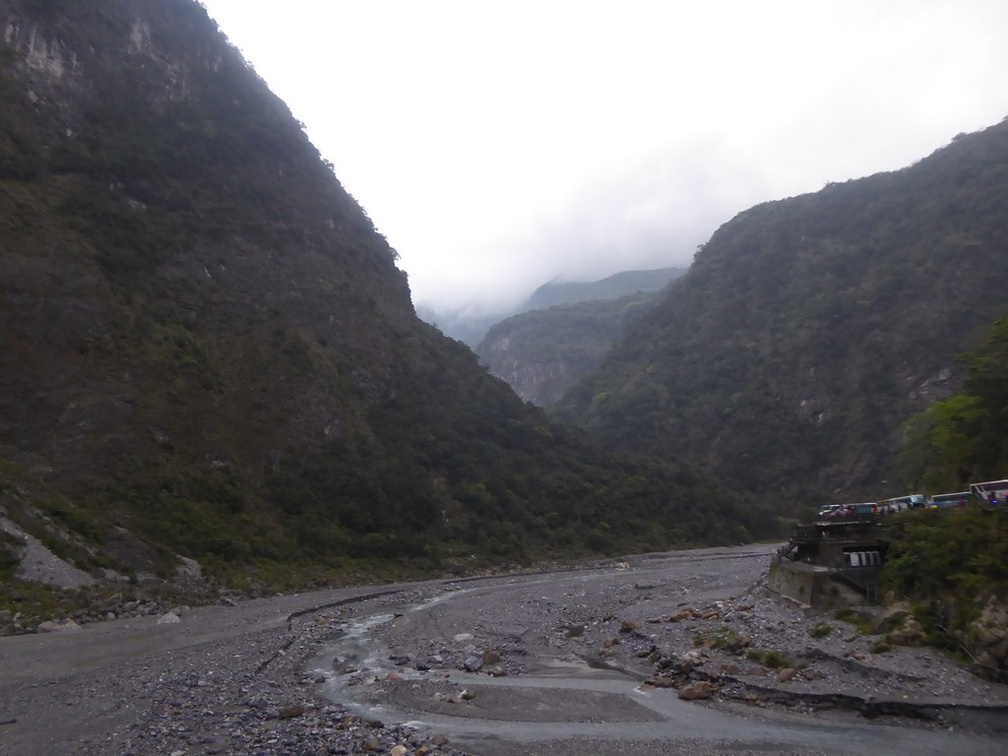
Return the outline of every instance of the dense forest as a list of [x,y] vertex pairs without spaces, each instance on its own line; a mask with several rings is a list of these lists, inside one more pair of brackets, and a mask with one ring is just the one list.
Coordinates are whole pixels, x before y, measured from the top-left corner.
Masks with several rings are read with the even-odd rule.
[[416,318],[397,255],[341,185],[285,106],[228,43],[195,0],[0,0],[0,288],[0,575],[5,603],[25,593],[18,560],[26,532],[94,576],[171,577],[180,557],[195,558],[212,578],[238,585],[287,586],[405,574],[437,574],[684,545],[740,542],[780,532],[772,512],[686,465],[615,453],[554,423],[481,368],[472,352]]
[[1008,120],[979,133],[958,136],[947,146],[903,170],[830,185],[814,194],[766,203],[741,212],[713,234],[686,275],[674,282],[660,303],[628,328],[597,371],[573,388],[553,412],[558,419],[579,424],[618,447],[693,463],[781,508],[800,513],[822,503],[877,499],[906,492],[915,477],[901,476],[898,458],[908,420],[935,400],[947,398],[961,389],[964,372],[959,354],[982,343],[992,322],[1008,313],[1008,292],[1003,285],[1008,267]]
[[961,390],[948,398],[931,404],[926,410],[909,421],[900,458],[903,478],[913,482],[913,487],[931,491],[966,491],[970,482],[1001,479],[1008,470],[1008,320],[1000,319],[993,325],[986,343],[959,358],[966,371]]
[[[890,599],[908,601],[930,644],[947,650],[987,679],[1006,680],[992,627],[1004,632],[1004,600],[1008,592],[1008,507],[967,499],[969,505],[920,510],[886,520],[882,525],[882,540],[887,542],[887,561],[882,572],[883,587]],[[1003,479],[1008,462],[1008,320],[1000,319],[993,325],[984,343],[958,360],[966,367],[961,391],[933,404],[908,422],[900,457],[903,478],[919,491],[967,492],[970,482]]]

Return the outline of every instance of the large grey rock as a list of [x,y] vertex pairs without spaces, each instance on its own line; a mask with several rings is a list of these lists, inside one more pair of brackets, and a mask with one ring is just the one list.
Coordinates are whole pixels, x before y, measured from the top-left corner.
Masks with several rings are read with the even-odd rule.
[[61,620],[51,620],[40,623],[37,628],[37,631],[43,633],[56,632],[70,630],[80,630],[82,627],[73,620],[68,618]]

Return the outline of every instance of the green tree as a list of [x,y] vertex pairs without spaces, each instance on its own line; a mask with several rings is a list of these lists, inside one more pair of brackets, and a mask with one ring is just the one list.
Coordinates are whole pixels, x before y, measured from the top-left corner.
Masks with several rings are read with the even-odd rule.
[[960,358],[968,365],[962,391],[942,401],[934,403],[924,412],[911,419],[901,455],[901,465],[907,478],[924,489],[933,491],[962,489],[972,480],[1000,477],[1008,465],[1008,319],[1000,319],[993,325],[989,339],[981,348]]

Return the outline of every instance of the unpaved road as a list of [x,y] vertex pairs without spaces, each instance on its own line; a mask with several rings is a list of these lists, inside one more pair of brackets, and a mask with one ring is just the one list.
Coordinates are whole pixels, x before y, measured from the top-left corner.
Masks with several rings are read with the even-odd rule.
[[[830,618],[806,618],[766,597],[759,586],[773,548],[758,546],[645,555],[582,570],[313,593],[190,611],[176,624],[156,625],[156,618],[110,622],[64,633],[0,638],[0,722],[0,754],[316,754],[339,753],[608,754],[1008,754],[1008,689],[976,679],[930,650],[903,648],[879,655],[868,652],[873,640]],[[691,670],[676,681],[713,680],[714,695],[707,700],[683,701],[669,684],[686,657]],[[776,650],[795,663],[791,680],[746,655]],[[808,635],[824,619],[832,630],[822,639]],[[745,645],[730,650],[716,640],[744,638]],[[895,715],[864,717],[889,708]]]

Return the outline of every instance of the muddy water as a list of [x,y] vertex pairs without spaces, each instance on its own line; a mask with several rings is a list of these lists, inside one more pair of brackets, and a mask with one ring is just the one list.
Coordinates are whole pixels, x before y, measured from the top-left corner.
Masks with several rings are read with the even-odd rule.
[[[1008,745],[998,736],[868,721],[850,713],[801,714],[723,703],[682,701],[673,690],[645,687],[639,675],[588,661],[537,640],[536,618],[562,602],[590,601],[599,585],[630,584],[627,573],[601,572],[584,575],[536,576],[441,594],[424,602],[356,617],[312,663],[315,673],[326,677],[326,696],[368,718],[410,723],[417,728],[449,735],[452,744],[477,754],[560,753],[734,753],[865,754],[930,756],[1008,754]],[[389,658],[402,648],[391,640],[440,638],[447,643],[459,628],[476,626],[478,616],[486,625],[489,614],[500,617],[499,637],[527,643],[528,651],[521,675],[496,677],[450,669],[417,670],[411,665],[398,666]]]

